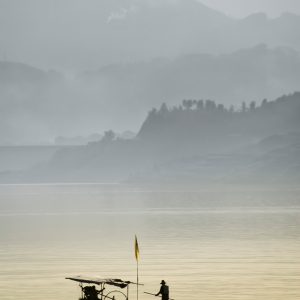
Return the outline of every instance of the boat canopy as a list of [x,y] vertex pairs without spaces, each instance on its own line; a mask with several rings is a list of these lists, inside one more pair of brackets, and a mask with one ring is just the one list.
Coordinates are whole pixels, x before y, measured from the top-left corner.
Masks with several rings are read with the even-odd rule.
[[89,284],[98,284],[96,285],[106,284],[116,286],[120,288],[124,288],[128,286],[130,284],[136,284],[136,283],[129,281],[124,281],[120,279],[104,279],[88,277],[76,276],[74,277],[66,277],[66,279],[72,280],[77,282]]

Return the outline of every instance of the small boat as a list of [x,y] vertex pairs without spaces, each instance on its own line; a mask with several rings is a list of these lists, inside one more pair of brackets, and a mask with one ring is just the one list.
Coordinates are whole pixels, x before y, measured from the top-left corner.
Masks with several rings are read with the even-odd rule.
[[[81,296],[78,300],[103,300],[107,299],[116,300],[129,300],[129,285],[131,284],[138,285],[142,285],[137,283],[129,281],[125,281],[120,279],[104,279],[88,277],[78,276],[73,277],[67,277],[67,279],[78,282],[81,289]],[[126,288],[125,293],[121,290]],[[98,285],[97,289],[95,285]]]

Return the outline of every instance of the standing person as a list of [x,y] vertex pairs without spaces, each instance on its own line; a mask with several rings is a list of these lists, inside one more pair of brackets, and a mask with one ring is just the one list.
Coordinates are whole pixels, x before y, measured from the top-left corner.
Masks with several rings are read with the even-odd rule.
[[160,290],[156,295],[157,297],[160,293],[162,296],[162,300],[169,300],[169,287],[167,286],[165,281],[163,279],[160,284],[161,284],[161,286]]

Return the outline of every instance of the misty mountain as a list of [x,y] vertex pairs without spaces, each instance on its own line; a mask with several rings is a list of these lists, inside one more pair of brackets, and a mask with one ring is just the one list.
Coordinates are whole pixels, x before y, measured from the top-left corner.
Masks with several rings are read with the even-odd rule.
[[209,100],[186,100],[180,105],[169,109],[164,103],[161,108],[150,111],[136,138],[131,140],[124,140],[108,134],[100,141],[84,146],[70,147],[57,151],[49,162],[39,166],[28,172],[8,175],[2,174],[2,181],[16,180],[37,181],[97,181],[112,182],[126,180],[173,180],[236,181],[240,180],[249,181],[294,181],[300,179],[300,130],[300,92],[291,95],[279,97],[275,102],[264,100],[259,106],[253,102],[250,106],[244,105],[238,112]]
[[199,95],[204,99],[217,99],[226,105],[233,104],[240,106],[242,101],[260,101],[264,98],[273,99],[279,94],[288,93],[299,89],[300,67],[300,58],[299,53],[289,48],[281,47],[271,49],[262,44],[253,48],[240,50],[233,53],[220,55],[197,54],[180,56],[175,59],[157,59],[146,62],[108,65],[94,71],[87,71],[74,78],[67,77],[58,72],[52,71],[46,71],[26,65],[10,62],[0,62],[0,128],[1,144],[44,143],[52,143],[57,136],[87,136],[94,132],[102,132],[110,128],[121,133],[126,129],[136,131],[145,118],[145,113],[150,107],[157,106],[164,101],[170,106],[174,105],[184,99],[196,99]]
[[[26,64],[5,61],[0,63],[0,144],[50,144],[58,136],[84,136],[110,129],[120,132],[125,130],[136,131],[145,118],[145,111],[164,102],[172,106],[183,99],[193,99],[200,96],[205,99],[215,99],[227,105],[260,100],[264,98],[273,99],[278,95],[298,90],[299,72],[299,48],[300,17],[289,13],[274,19],[267,18],[263,13],[255,14],[243,19],[231,18],[194,0],[165,1],[109,0],[82,2],[61,0],[59,6],[43,1],[19,1],[17,7],[11,0],[1,7],[0,48],[5,59],[27,62]],[[45,71],[49,68],[68,71],[64,74],[54,71]],[[77,70],[87,70],[76,77],[73,73]]]
[[241,48],[248,48],[260,43],[264,43],[271,47],[282,46],[288,46],[300,51],[300,17],[290,13],[271,20],[263,13],[255,14],[243,19],[237,19],[231,18],[202,4],[195,0],[153,0],[149,1],[129,0],[108,0],[84,2],[80,1],[73,2],[60,0],[59,8],[50,2],[31,1],[21,2],[17,6],[8,2],[0,14],[2,25],[0,29],[1,42],[0,48],[10,55],[9,59],[22,61],[44,67],[57,67],[71,70],[82,69],[89,69],[111,63],[147,60],[159,57],[174,58],[178,56],[193,53],[209,53],[220,54],[235,51]]
[[47,73],[39,69],[25,64],[13,62],[0,61],[0,84],[2,85],[9,84],[16,85],[24,83],[37,83],[41,82],[46,81],[51,78],[47,78]]
[[13,62],[0,62],[0,137],[1,135],[0,144],[12,144],[16,143],[21,144],[36,143],[46,142],[49,138],[49,128],[55,125],[63,108],[68,102],[64,95],[68,88],[64,76],[60,73],[53,70],[46,71],[24,64]]
[[186,98],[196,98],[199,94],[204,98],[217,99],[225,104],[240,104],[241,100],[246,101],[259,100],[265,98],[274,98],[279,94],[288,93],[299,89],[300,67],[300,53],[289,48],[281,47],[271,49],[262,44],[249,49],[240,50],[229,54],[217,55],[199,54],[180,56],[173,60],[157,59],[144,63],[120,64],[109,65],[98,70],[84,73],[81,78],[90,84],[102,84],[102,89],[108,97],[120,102],[133,103],[138,108],[144,102],[146,106],[157,105],[163,101],[170,104],[174,104]]

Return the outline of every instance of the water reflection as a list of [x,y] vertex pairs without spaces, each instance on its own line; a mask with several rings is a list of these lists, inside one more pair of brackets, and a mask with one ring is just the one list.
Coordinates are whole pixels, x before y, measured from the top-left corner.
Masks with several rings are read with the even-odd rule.
[[[102,277],[113,277],[134,280],[136,268],[133,248],[134,234],[138,234],[141,254],[140,265],[140,280],[146,284],[143,290],[157,293],[161,279],[165,279],[170,287],[171,297],[177,300],[185,298],[195,299],[298,299],[300,295],[299,281],[300,277],[300,255],[298,250],[300,245],[300,208],[299,191],[257,190],[259,191],[225,190],[160,190],[139,187],[91,185],[33,185],[29,186],[0,186],[0,237],[1,241],[0,258],[0,299],[7,299],[56,299],[61,300],[78,298],[80,292],[74,283],[64,280],[65,276],[80,275],[96,275]],[[151,300],[152,296],[141,293],[140,300]],[[131,288],[131,297],[135,298],[135,291]]]

